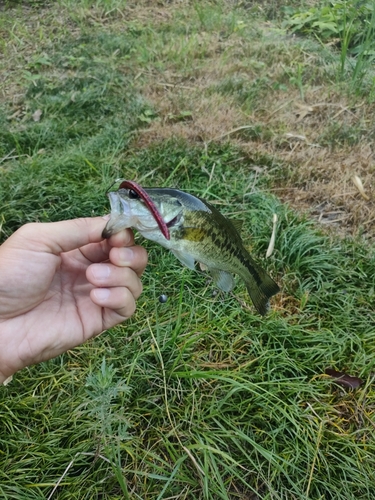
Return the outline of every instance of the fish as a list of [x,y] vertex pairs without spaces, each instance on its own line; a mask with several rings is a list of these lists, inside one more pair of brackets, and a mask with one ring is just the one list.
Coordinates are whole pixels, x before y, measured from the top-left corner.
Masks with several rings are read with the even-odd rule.
[[108,192],[111,208],[111,216],[102,234],[103,238],[107,238],[125,228],[134,227],[144,238],[153,241],[170,250],[181,263],[190,269],[195,269],[195,262],[200,263],[202,268],[208,269],[217,287],[225,292],[231,291],[235,285],[233,274],[238,275],[244,282],[255,309],[263,316],[270,310],[269,299],[280,291],[279,286],[253,258],[245,247],[240,234],[241,221],[233,221],[226,217],[215,207],[207,201],[184,191],[172,188],[143,188],[133,181],[122,181],[118,190]]

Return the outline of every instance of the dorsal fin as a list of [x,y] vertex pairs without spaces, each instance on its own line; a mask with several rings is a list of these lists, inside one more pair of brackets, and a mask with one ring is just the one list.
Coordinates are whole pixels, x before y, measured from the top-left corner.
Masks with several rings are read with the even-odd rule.
[[234,226],[238,233],[241,233],[243,225],[243,221],[242,220],[234,219],[229,219],[233,226]]

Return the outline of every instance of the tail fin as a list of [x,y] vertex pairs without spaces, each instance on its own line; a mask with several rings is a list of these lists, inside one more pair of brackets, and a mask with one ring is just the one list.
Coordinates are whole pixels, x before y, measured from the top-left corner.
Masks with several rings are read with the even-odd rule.
[[259,268],[257,270],[259,275],[261,278],[261,283],[257,284],[254,279],[246,280],[246,286],[251,299],[256,309],[260,314],[264,316],[268,312],[269,308],[269,299],[280,291],[279,287],[267,273],[263,269]]

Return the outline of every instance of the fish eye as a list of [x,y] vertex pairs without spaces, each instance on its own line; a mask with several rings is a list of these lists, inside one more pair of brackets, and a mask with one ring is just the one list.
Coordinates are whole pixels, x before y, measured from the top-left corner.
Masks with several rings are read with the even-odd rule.
[[130,189],[129,192],[129,198],[132,199],[139,199],[139,196],[134,190]]

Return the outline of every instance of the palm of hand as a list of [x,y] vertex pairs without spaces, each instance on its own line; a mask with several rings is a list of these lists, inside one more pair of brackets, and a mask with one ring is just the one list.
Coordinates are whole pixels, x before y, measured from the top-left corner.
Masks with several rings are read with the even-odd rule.
[[[41,253],[33,256],[24,251],[22,256],[16,254],[18,269],[17,277],[13,278],[12,295],[1,301],[0,312],[0,318],[4,308],[8,311],[8,318],[2,322],[1,327],[4,344],[2,347],[3,353],[8,349],[12,350],[17,349],[19,358],[27,364],[52,357],[82,342],[94,334],[100,333],[105,327],[103,323],[105,312],[102,308],[91,301],[89,293],[93,286],[86,279],[86,269],[91,263],[78,249],[59,256],[46,253]],[[1,285],[6,286],[9,281],[2,272]]]
[[[101,218],[76,220],[50,224],[36,224],[25,226],[5,242],[0,248],[0,376],[10,374],[27,365],[49,359],[77,345],[124,320],[135,311],[135,301],[143,289],[138,276],[142,273],[147,262],[147,254],[143,248],[134,246],[133,235],[129,230],[113,237],[112,245],[101,238],[104,222]],[[95,279],[94,266],[108,269],[108,279]],[[132,263],[124,262],[123,254],[124,246],[132,246]],[[96,292],[108,289],[108,296],[102,299]],[[62,233],[64,244],[58,243]],[[39,235],[33,236],[36,229]],[[87,234],[81,232],[84,228]]]

